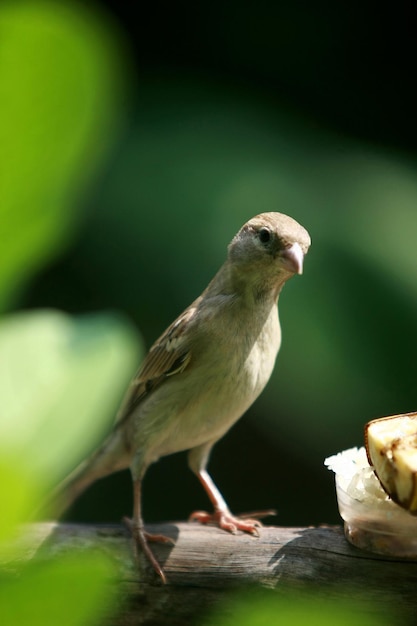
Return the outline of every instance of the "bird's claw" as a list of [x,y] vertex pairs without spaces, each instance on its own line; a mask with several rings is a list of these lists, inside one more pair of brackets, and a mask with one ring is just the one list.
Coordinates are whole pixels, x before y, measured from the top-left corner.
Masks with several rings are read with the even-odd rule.
[[122,519],[131,533],[134,547],[134,555],[137,562],[139,559],[139,551],[143,552],[155,571],[159,576],[164,584],[167,582],[165,575],[161,567],[150,548],[147,542],[156,542],[168,544],[173,544],[175,543],[173,539],[164,535],[158,534],[152,534],[145,531],[141,525],[134,522],[136,521],[126,517]]
[[259,537],[259,528],[263,526],[257,517],[263,517],[276,513],[272,511],[258,512],[247,515],[234,516],[228,511],[222,511],[218,510],[213,513],[209,513],[204,511],[197,511],[192,513],[189,518],[190,521],[195,521],[204,524],[214,523],[222,529],[235,535],[239,530]]
[[[170,544],[175,546],[175,542],[172,538],[165,535],[148,533],[147,531],[142,531],[145,539],[149,542]],[[133,520],[127,517],[123,517],[123,521],[133,536],[135,533],[135,528],[136,526]]]
[[145,537],[147,541],[152,542],[162,543],[166,544],[175,545],[175,541],[170,537],[164,536],[166,535],[157,534],[153,534],[146,532],[145,533]]

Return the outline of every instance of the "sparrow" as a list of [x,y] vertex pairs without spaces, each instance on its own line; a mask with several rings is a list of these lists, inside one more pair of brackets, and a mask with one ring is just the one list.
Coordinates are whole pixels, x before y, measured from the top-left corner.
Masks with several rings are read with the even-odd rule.
[[146,533],[141,510],[142,481],[149,466],[164,456],[188,449],[188,466],[199,479],[213,506],[215,512],[196,511],[190,518],[203,523],[215,522],[220,528],[233,533],[241,531],[258,535],[259,520],[233,516],[206,468],[212,447],[248,409],[263,390],[271,375],[281,342],[281,332],[278,314],[278,300],[285,282],[294,275],[302,273],[303,261],[311,242],[308,232],[291,217],[277,212],[268,212],[255,216],[242,226],[229,245],[226,260],[204,291],[167,329],[152,346],[131,383],[110,435],[96,452],[72,473],[61,488],[61,501],[66,508],[94,481],[119,470],[130,468],[133,482],[133,516],[127,522],[133,537],[136,555],[143,552],[162,580],[166,582],[165,574],[149,546],[149,541],[172,541],[166,537]]

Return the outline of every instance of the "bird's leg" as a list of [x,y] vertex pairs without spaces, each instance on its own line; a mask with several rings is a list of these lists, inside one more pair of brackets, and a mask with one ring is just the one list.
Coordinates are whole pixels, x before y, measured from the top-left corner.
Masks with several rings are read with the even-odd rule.
[[234,534],[238,530],[252,534],[259,535],[258,529],[263,524],[257,519],[270,515],[274,515],[275,511],[267,511],[251,513],[246,516],[234,516],[230,511],[225,501],[208,473],[205,469],[200,469],[196,474],[205,490],[214,507],[214,513],[211,514],[203,511],[197,511],[191,514],[190,520],[194,520],[204,524],[212,522],[216,523],[219,527]]
[[132,519],[124,518],[124,521],[131,532],[134,544],[134,550],[135,558],[138,560],[140,549],[142,551],[156,572],[160,577],[163,583],[166,583],[166,578],[164,573],[156,558],[150,548],[148,542],[174,543],[172,539],[163,535],[151,534],[145,531],[141,511],[141,479],[133,479],[133,514]]

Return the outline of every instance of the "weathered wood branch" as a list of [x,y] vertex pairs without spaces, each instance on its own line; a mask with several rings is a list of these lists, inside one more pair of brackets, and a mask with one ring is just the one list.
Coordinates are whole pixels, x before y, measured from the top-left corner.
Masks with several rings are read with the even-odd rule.
[[398,623],[404,623],[403,618],[417,614],[417,562],[394,560],[361,551],[351,546],[345,539],[341,527],[284,528],[280,527],[262,527],[259,538],[246,535],[233,536],[216,528],[187,523],[175,523],[149,526],[149,531],[166,535],[174,539],[175,545],[153,544],[153,549],[167,576],[168,584],[164,586],[144,561],[138,565],[133,558],[129,533],[120,525],[81,525],[46,523],[31,526],[21,547],[20,559],[29,560],[35,553],[55,559],[65,552],[94,547],[109,553],[115,558],[121,581],[122,594],[127,598],[124,608],[110,623],[115,626],[191,624],[196,617],[240,586],[258,586],[278,591],[293,589],[304,591],[321,589],[331,596],[351,598],[355,593],[374,602],[379,608],[389,604],[391,612],[398,607]]

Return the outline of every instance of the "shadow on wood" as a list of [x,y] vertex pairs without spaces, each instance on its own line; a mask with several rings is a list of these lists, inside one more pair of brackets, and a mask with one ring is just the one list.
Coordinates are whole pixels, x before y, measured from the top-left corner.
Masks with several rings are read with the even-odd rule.
[[320,590],[332,597],[347,599],[357,594],[362,599],[369,599],[379,610],[389,609],[397,619],[396,624],[412,623],[417,610],[417,563],[386,558],[358,550],[346,541],[341,527],[284,528],[278,527],[263,527],[258,538],[243,534],[231,535],[217,528],[189,523],[173,523],[148,526],[150,532],[170,536],[176,545],[153,544],[153,549],[166,574],[168,583],[164,586],[144,559],[138,564],[133,559],[129,532],[121,525],[92,525],[41,523],[29,527],[21,544],[20,559],[30,560],[37,553],[39,557],[56,558],[66,552],[94,547],[107,554],[115,561],[119,576],[122,596],[125,600],[119,614],[111,618],[111,626],[161,625],[174,626],[185,623],[191,624],[239,588],[262,587],[279,593],[295,589],[301,593]]

